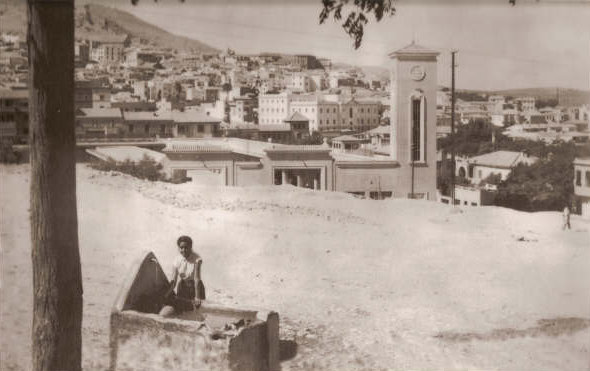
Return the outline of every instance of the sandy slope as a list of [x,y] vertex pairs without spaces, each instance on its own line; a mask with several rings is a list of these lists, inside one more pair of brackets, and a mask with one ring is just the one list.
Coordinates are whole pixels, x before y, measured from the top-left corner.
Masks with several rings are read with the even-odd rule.
[[[559,213],[522,213],[497,207],[454,210],[440,204],[406,200],[376,201],[356,199],[344,194],[307,191],[291,187],[229,188],[220,189],[146,182],[119,175],[100,173],[79,165],[78,174],[80,241],[84,280],[84,366],[86,370],[104,369],[108,363],[108,313],[129,265],[141,249],[153,250],[165,266],[176,256],[175,240],[178,235],[187,233],[196,239],[196,250],[204,257],[204,277],[211,300],[270,308],[280,311],[282,338],[298,343],[297,354],[282,363],[283,370],[433,369],[588,370],[590,366],[590,224],[574,217],[572,231],[561,232]],[[28,217],[28,166],[1,166],[0,199],[1,203],[1,369],[28,369],[30,351],[31,277]]]

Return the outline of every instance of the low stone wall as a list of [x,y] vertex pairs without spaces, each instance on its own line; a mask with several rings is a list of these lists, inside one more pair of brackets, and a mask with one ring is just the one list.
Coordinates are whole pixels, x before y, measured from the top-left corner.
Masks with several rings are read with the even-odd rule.
[[110,323],[110,371],[189,370],[217,370],[274,371],[279,369],[279,317],[276,312],[260,310],[255,308],[241,308],[224,306],[204,301],[198,309],[186,312],[175,318],[165,318],[157,314],[162,302],[159,297],[162,291],[169,284],[155,256],[150,252],[146,252],[137,262],[127,278],[112,309]]
[[[114,311],[111,315],[111,328],[110,339],[112,371],[173,369],[178,370],[236,370],[271,371],[279,369],[279,318],[276,312],[257,312],[238,310],[208,304],[194,314],[204,316],[204,321],[188,319],[164,318],[156,314],[142,313],[131,310],[119,312]],[[245,326],[235,329],[230,326],[222,327],[221,323],[231,324],[244,320]],[[208,316],[214,316],[213,321],[208,321]],[[222,316],[218,316],[220,310],[224,312]],[[248,319],[252,313],[253,319]]]

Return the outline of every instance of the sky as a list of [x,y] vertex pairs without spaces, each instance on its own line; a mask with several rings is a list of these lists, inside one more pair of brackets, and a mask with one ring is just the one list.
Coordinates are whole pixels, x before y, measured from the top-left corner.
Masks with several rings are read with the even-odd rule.
[[387,54],[414,41],[419,44],[440,52],[438,80],[440,85],[450,85],[450,51],[457,50],[457,88],[494,90],[516,88],[559,86],[569,88],[590,89],[590,0],[576,1],[555,0],[551,2],[517,0],[517,6],[511,7],[506,0],[448,0],[394,1],[396,14],[378,23],[371,17],[360,49],[354,50],[351,40],[340,26],[330,19],[323,25],[319,25],[321,0],[290,1],[286,0],[263,1],[229,0],[186,0],[183,4],[175,0],[141,0],[136,7],[124,0],[104,0],[96,2],[129,11],[140,18],[175,34],[191,37],[220,49],[231,48],[240,53],[274,52],[311,54],[354,65],[373,65],[386,67],[392,63]]

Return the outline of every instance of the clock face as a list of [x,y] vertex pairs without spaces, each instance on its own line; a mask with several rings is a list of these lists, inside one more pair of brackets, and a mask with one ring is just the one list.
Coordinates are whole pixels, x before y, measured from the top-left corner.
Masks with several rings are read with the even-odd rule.
[[416,65],[417,66],[413,66],[410,70],[410,75],[413,80],[418,81],[423,80],[426,74],[424,69],[422,66]]

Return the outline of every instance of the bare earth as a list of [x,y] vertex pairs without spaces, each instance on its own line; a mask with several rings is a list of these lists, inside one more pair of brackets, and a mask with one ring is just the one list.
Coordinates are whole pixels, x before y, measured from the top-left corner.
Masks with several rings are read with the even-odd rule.
[[[559,213],[524,213],[494,207],[453,209],[436,203],[406,200],[373,201],[359,200],[345,194],[308,191],[292,187],[214,188],[146,182],[115,173],[102,173],[78,165],[78,210],[80,245],[84,283],[83,364],[85,370],[105,370],[108,364],[109,311],[130,265],[142,250],[152,250],[163,264],[169,266],[176,253],[175,240],[181,234],[190,234],[196,242],[195,250],[204,258],[203,275],[211,301],[275,309],[281,314],[282,370],[474,369],[499,370],[590,370],[590,223],[574,216],[571,231],[561,231]],[[30,345],[32,290],[28,212],[29,166],[0,166],[1,245],[0,332],[0,370],[30,370]]]

